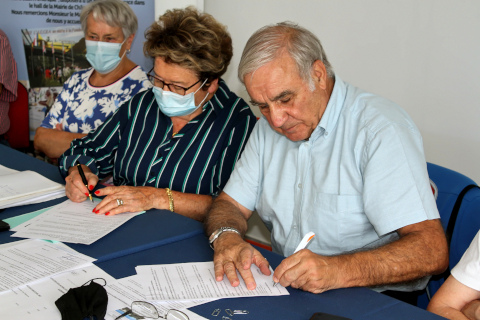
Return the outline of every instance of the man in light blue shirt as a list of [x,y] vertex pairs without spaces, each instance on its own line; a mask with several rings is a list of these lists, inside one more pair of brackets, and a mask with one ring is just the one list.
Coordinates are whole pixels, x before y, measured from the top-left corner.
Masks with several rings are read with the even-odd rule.
[[[215,250],[214,258],[216,279],[220,281],[225,273],[233,286],[238,285],[237,269],[250,290],[256,287],[249,268],[252,262],[269,275],[268,263],[260,253],[241,239],[247,229],[247,220],[255,209],[271,232],[273,251],[288,257],[275,269],[274,282],[316,293],[336,288],[358,286],[380,287],[382,291],[389,288],[406,291],[424,288],[429,275],[441,273],[448,265],[448,252],[436,205],[430,188],[420,132],[406,112],[390,101],[352,86],[335,75],[318,39],[309,31],[290,23],[283,23],[259,29],[248,41],[239,66],[239,77],[244,83],[254,105],[258,106],[263,115],[253,131],[243,153],[222,193],[214,203],[206,220],[206,231]],[[293,254],[303,235],[312,230],[316,235],[306,250]],[[425,280],[417,283],[411,281],[420,278]],[[397,285],[407,282],[411,285]]]

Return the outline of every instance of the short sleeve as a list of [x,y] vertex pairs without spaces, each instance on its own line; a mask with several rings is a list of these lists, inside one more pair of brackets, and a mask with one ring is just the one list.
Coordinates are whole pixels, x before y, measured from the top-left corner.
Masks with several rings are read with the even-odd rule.
[[40,126],[46,128],[51,129],[55,129],[55,126],[59,123],[61,123],[65,113],[69,98],[70,94],[69,92],[69,88],[74,88],[70,84],[71,81],[73,81],[72,76],[64,83],[62,91],[58,95],[56,99],[49,112],[42,122]]
[[457,265],[452,269],[451,273],[456,280],[469,287],[475,290],[480,291],[480,237],[480,230],[475,237]]
[[429,185],[429,181],[421,136],[416,127],[410,127],[402,123],[388,122],[376,131],[367,130],[367,145],[365,149],[363,173],[364,185],[364,191],[363,196],[365,213],[379,235],[384,235],[408,225],[431,219],[438,219],[439,215],[433,195]]
[[244,150],[231,175],[223,191],[246,208],[252,211],[254,211],[259,191],[259,184],[261,171],[260,162],[260,128],[264,119],[260,119],[255,126],[246,145]]

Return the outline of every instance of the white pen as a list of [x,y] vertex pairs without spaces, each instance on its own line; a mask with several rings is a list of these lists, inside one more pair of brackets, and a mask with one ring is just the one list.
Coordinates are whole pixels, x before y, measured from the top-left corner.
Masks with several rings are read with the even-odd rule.
[[[303,238],[295,250],[293,254],[305,248],[311,240],[315,237],[315,233],[313,232],[308,232]],[[274,288],[278,283],[279,282],[274,282],[273,284]]]

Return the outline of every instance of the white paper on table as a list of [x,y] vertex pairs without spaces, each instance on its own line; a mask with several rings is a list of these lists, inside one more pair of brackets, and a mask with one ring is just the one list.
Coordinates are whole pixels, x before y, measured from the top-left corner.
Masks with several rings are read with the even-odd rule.
[[0,176],[11,174],[19,172],[20,171],[16,170],[6,167],[2,165],[0,165]]
[[[130,309],[130,307],[133,301],[146,301],[141,284],[138,281],[138,276],[136,275],[120,279],[113,283],[107,285],[108,303],[107,313],[104,320],[113,320]],[[186,309],[198,305],[215,300],[216,299],[210,300],[175,301],[148,301],[156,307],[160,314],[160,316],[164,316],[169,309],[173,309],[180,310],[187,314],[190,320],[203,320],[204,318]]]
[[256,265],[252,264],[251,271],[256,283],[256,289],[249,291],[237,270],[237,274],[240,280],[240,284],[236,287],[232,287],[226,276],[219,283],[215,279],[214,266],[213,261],[207,262],[172,264],[141,266],[136,267],[137,274],[147,300],[184,300],[207,299],[230,298],[260,296],[270,296],[289,295],[288,291],[280,285],[273,287],[273,271],[270,276],[264,275]]
[[[89,265],[53,276],[42,279],[28,285],[24,285],[14,289],[0,293],[0,298],[2,302],[2,306],[1,310],[2,318],[9,319],[36,320],[61,320],[61,315],[54,302],[70,289],[81,286],[90,280],[96,278],[104,278],[107,284],[113,283],[115,279],[98,267],[90,263]],[[103,284],[101,280],[96,283]]]
[[49,179],[35,172],[29,170],[25,171],[2,175],[2,179],[0,181],[0,201],[6,201],[13,200],[16,198],[22,198],[27,196],[31,196],[33,197],[55,191],[64,189],[64,186]]
[[60,189],[46,194],[42,194],[33,196],[31,195],[20,197],[10,200],[6,201],[2,201],[0,205],[0,209],[8,208],[16,206],[21,206],[23,205],[39,203],[48,201],[66,196],[65,189]]
[[32,240],[6,246],[0,248],[0,292],[6,291],[17,287],[26,284],[73,269],[81,267],[96,260],[80,253],[62,244],[56,244],[40,240]]
[[96,204],[89,201],[85,201],[81,203],[76,203],[69,200],[55,206],[34,218],[14,228],[15,234],[11,235],[15,237],[45,239],[70,243],[91,244],[117,228],[139,213],[124,213],[111,216],[97,215],[92,212]]

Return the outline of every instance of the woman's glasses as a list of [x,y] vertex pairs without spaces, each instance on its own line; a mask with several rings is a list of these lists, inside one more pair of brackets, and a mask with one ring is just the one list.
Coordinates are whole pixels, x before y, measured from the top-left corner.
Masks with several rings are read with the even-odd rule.
[[149,80],[152,84],[153,85],[162,89],[164,89],[165,84],[167,86],[169,91],[182,95],[185,95],[187,91],[201,81],[201,79],[200,79],[192,85],[186,88],[184,87],[173,84],[166,83],[162,80],[157,77],[153,74],[152,75],[153,67],[147,75]]

